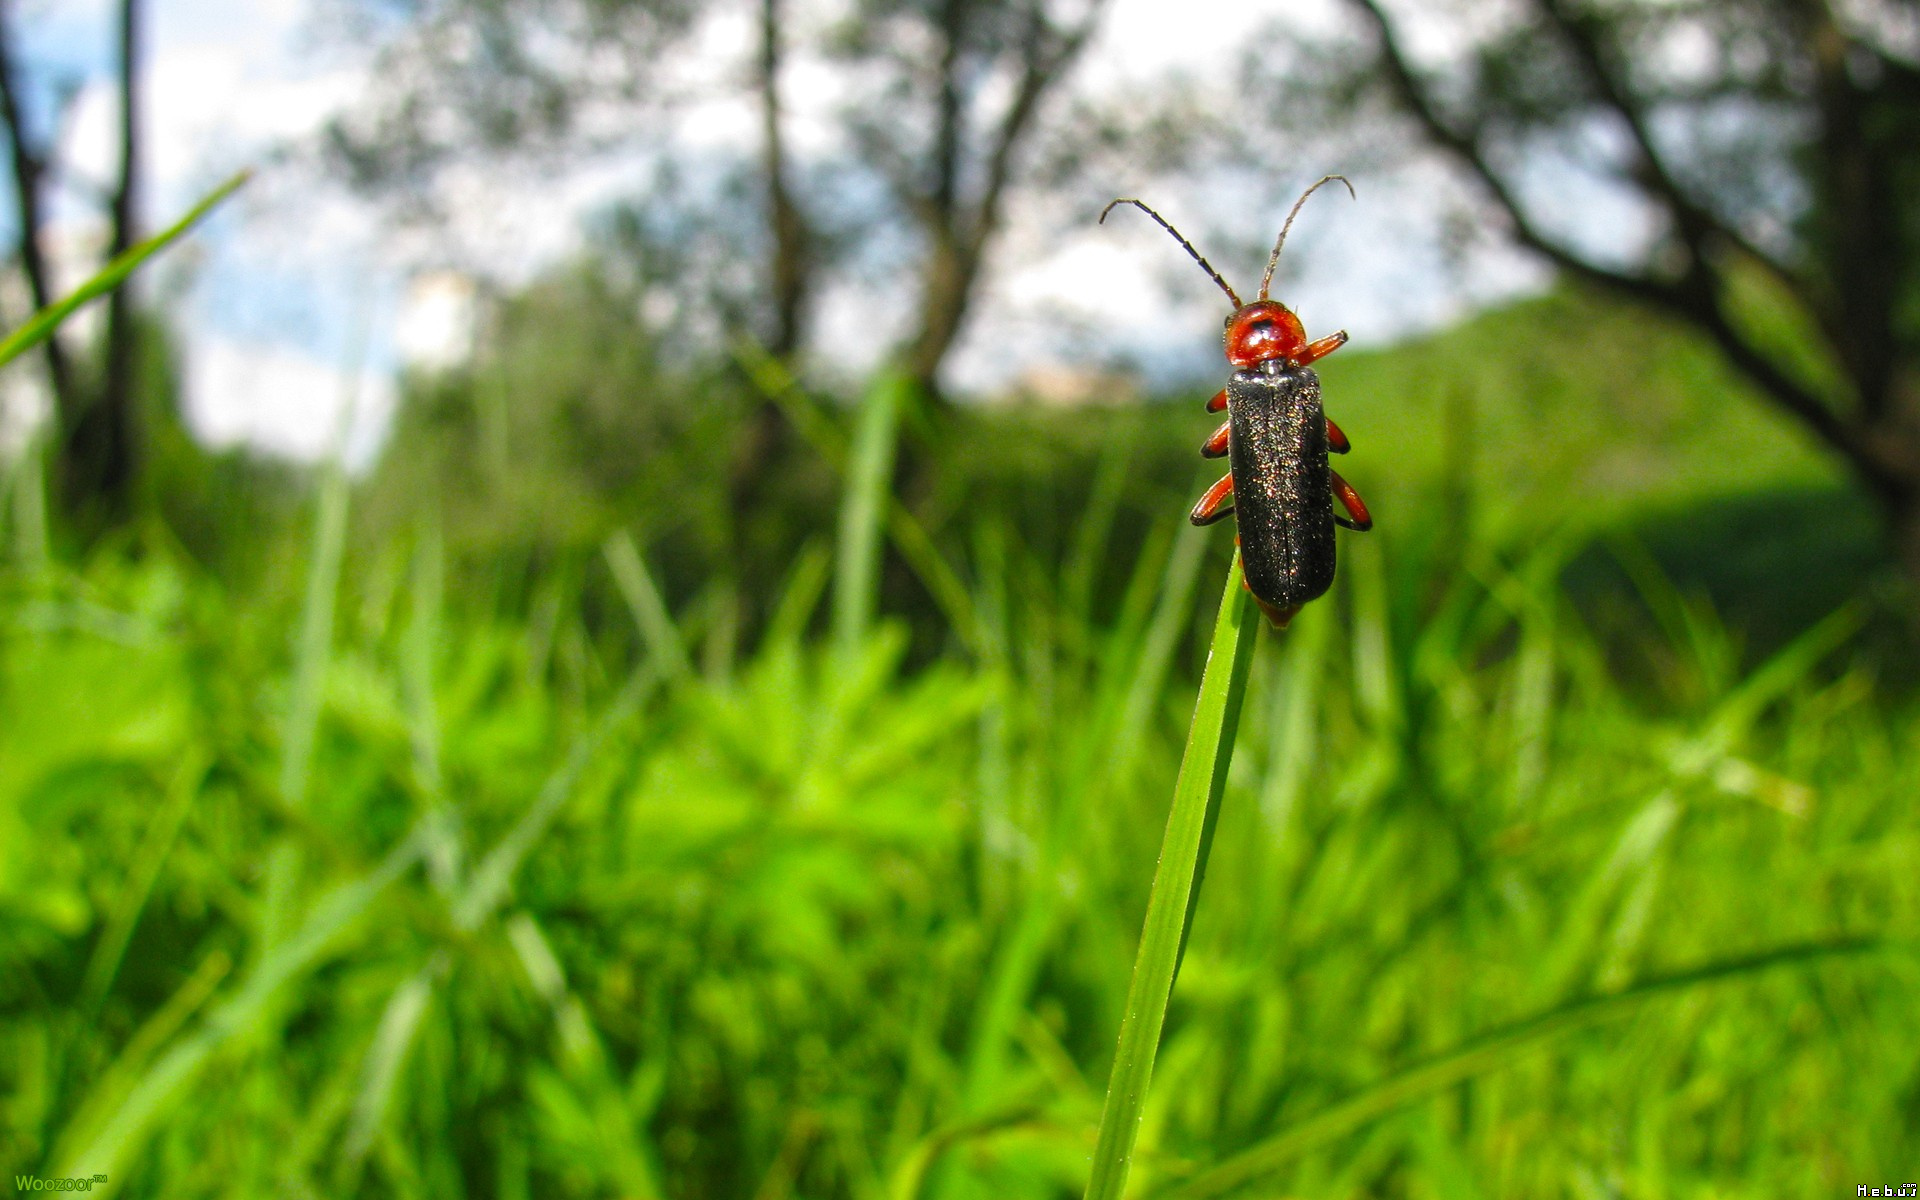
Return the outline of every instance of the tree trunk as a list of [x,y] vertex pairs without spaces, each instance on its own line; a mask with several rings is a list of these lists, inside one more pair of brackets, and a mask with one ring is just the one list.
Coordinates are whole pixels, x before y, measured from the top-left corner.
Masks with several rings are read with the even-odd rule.
[[[0,119],[4,119],[10,135],[11,162],[16,192],[16,218],[19,223],[18,251],[34,309],[44,309],[53,302],[49,271],[38,240],[43,222],[41,184],[46,166],[43,154],[30,143],[13,64],[10,3],[0,0]],[[66,428],[72,422],[76,405],[71,368],[57,330],[43,341],[42,347],[55,406],[56,426]]]
[[763,167],[766,178],[771,256],[769,275],[774,307],[773,337],[766,349],[782,360],[790,359],[803,342],[812,283],[811,231],[792,194],[784,139],[779,77],[783,51],[781,0],[762,0],[758,83],[763,137]]
[[[1886,519],[1889,544],[1916,597],[1920,597],[1920,372],[1902,372],[1904,386],[1895,385],[1883,410],[1887,414],[1870,427],[1864,440],[1874,468],[1866,484],[1879,496]],[[1914,607],[1915,622],[1920,622],[1920,604]]]
[[974,279],[978,272],[980,249],[961,245],[957,234],[949,228],[929,231],[934,244],[927,258],[920,309],[919,327],[906,356],[906,369],[926,397],[938,400],[941,395],[936,378],[960,331],[969,306]]
[[[67,433],[63,465],[64,491],[70,515],[87,525],[112,526],[130,515],[139,457],[136,403],[138,334],[132,288],[123,284],[109,296],[102,373],[98,389]],[[143,8],[140,0],[122,0],[118,30],[122,108],[119,136],[120,172],[112,202],[109,259],[125,251],[136,242],[140,174],[140,114],[138,97],[141,72],[140,39]]]
[[[771,333],[764,348],[775,358],[790,365],[804,344],[815,275],[813,231],[793,192],[785,143],[779,79],[783,57],[783,0],[761,0],[755,84],[761,117],[761,164],[765,189],[768,248],[766,275],[772,314]],[[755,402],[734,448],[728,472],[729,509],[734,526],[736,569],[744,580],[753,572],[753,549],[749,535],[766,503],[770,475],[791,450],[791,427],[777,404],[763,396]]]

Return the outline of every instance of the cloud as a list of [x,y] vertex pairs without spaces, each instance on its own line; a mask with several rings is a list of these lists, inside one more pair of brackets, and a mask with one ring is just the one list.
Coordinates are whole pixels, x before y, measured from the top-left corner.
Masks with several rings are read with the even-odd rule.
[[318,459],[339,451],[350,466],[361,466],[370,461],[395,404],[395,386],[387,373],[365,370],[351,371],[298,352],[215,337],[199,337],[191,342],[186,359],[187,421],[198,437],[213,445],[247,444],[295,458]]

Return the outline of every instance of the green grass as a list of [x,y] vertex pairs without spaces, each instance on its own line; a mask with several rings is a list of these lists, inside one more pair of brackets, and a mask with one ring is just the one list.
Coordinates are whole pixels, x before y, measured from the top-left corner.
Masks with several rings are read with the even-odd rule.
[[[1082,1188],[1191,697],[1194,578],[1218,577],[1226,540],[1168,539],[1171,523],[1125,554],[1137,581],[1111,619],[1079,623],[1072,573],[980,541],[970,569],[989,649],[906,670],[904,629],[884,617],[839,651],[805,633],[829,580],[818,548],[798,554],[768,633],[726,671],[692,664],[699,624],[636,600],[634,638],[594,630],[566,592],[537,621],[490,619],[433,584],[431,539],[396,561],[342,572],[334,638],[291,634],[296,601],[239,603],[165,555],[10,583],[0,655],[0,894],[6,907],[0,1156],[13,1171],[109,1173],[125,1194],[1057,1196]],[[1897,1175],[1917,1147],[1908,1116],[1915,842],[1906,798],[1920,791],[1914,713],[1849,652],[1853,612],[1814,627],[1754,670],[1708,610],[1649,581],[1647,639],[1666,665],[1654,692],[1623,688],[1552,571],[1569,546],[1505,562],[1478,549],[1447,579],[1400,580],[1389,544],[1353,540],[1334,601],[1311,607],[1284,638],[1261,632],[1207,878],[1139,1125],[1131,1195],[1297,1194],[1782,1196]],[[1401,624],[1391,594],[1414,585],[1438,590],[1427,617]],[[645,551],[616,542],[603,569],[640,588]],[[286,780],[310,745],[305,789]]]
[[[820,449],[838,503],[784,550],[773,583],[698,581],[682,529],[644,522],[477,574],[454,517],[354,533],[345,481],[329,476],[306,527],[256,587],[230,587],[161,535],[77,566],[46,560],[29,471],[10,480],[0,611],[0,1172],[107,1175],[123,1196],[1056,1198],[1087,1190],[1117,1045],[1133,1129],[1125,1196],[1782,1197],[1901,1178],[1920,1150],[1912,1115],[1920,701],[1885,678],[1898,662],[1864,634],[1880,611],[1857,590],[1752,637],[1623,522],[1661,507],[1820,477],[1777,432],[1705,427],[1644,490],[1621,489],[1590,520],[1544,498],[1579,446],[1497,406],[1509,385],[1487,383],[1472,463],[1374,409],[1410,365],[1356,357],[1339,412],[1394,521],[1343,542],[1339,581],[1282,636],[1253,621],[1232,765],[1182,784],[1175,849],[1207,873],[1160,1029],[1128,987],[1143,928],[1168,981],[1188,906],[1150,902],[1231,537],[1184,524],[1184,481],[1154,465],[1177,420],[1182,473],[1204,424],[1194,410],[1124,414],[1063,433],[1098,439],[1073,475],[1021,473],[991,453],[985,415],[945,446],[958,474],[887,485],[913,400],[882,381],[862,410],[837,414],[747,358]],[[1498,329],[1468,327],[1450,350],[1481,363]],[[1619,463],[1640,443],[1615,430],[1590,457]],[[1774,457],[1718,461],[1750,434]],[[1015,515],[1008,494],[1061,520]]]
[[51,336],[55,329],[82,306],[115,290],[150,258],[181,237],[246,183],[252,174],[243,170],[219,185],[168,228],[122,252],[69,294],[36,313],[0,340],[0,367],[5,365]]
[[1197,907],[1238,732],[1258,623],[1236,559],[1229,573],[1177,781],[1125,1005],[1086,1194],[1090,1200],[1123,1196],[1168,1008]]

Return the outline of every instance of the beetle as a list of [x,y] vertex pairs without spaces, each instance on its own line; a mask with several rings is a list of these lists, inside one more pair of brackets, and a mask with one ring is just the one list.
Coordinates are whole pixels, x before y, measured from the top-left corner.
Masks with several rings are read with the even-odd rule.
[[[1244,304],[1226,281],[1169,222],[1138,199],[1118,198],[1101,211],[1100,222],[1119,204],[1137,206],[1176,239],[1236,306],[1224,329],[1225,354],[1234,371],[1226,387],[1208,401],[1206,411],[1229,415],[1200,448],[1204,458],[1228,457],[1229,473],[1206,491],[1189,515],[1194,525],[1208,525],[1235,512],[1244,583],[1274,626],[1284,628],[1300,608],[1329,589],[1335,572],[1335,524],[1364,533],[1373,523],[1362,497],[1331,467],[1330,454],[1347,454],[1351,445],[1337,424],[1323,412],[1319,379],[1309,365],[1348,342],[1345,330],[1309,342],[1297,314],[1269,296],[1272,279],[1292,222],[1312,192],[1335,179],[1353,191],[1344,176],[1328,175],[1307,189],[1291,209],[1269,260],[1256,301]],[[1333,511],[1335,497],[1346,515]]]

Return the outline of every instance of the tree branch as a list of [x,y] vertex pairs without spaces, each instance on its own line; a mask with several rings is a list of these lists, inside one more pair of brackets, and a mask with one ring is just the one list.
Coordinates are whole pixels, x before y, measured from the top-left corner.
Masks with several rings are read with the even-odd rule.
[[1387,19],[1375,0],[1350,0],[1373,23],[1389,81],[1409,111],[1416,117],[1431,139],[1470,169],[1503,210],[1519,242],[1584,280],[1625,292],[1645,302],[1666,305],[1675,303],[1677,288],[1650,278],[1613,271],[1589,262],[1542,234],[1503,179],[1494,170],[1482,147],[1474,137],[1457,129],[1443,117],[1415,75]]
[[1069,68],[1093,33],[1108,0],[1094,0],[1079,23],[1064,34],[1052,28],[1045,15],[1043,5],[1037,0],[1031,12],[1031,27],[1020,86],[1001,122],[989,155],[986,181],[976,208],[972,249],[978,255],[997,221],[1005,190],[1011,175],[1012,159],[1032,121],[1045,94]]
[[[1669,214],[1689,255],[1689,272],[1710,267],[1710,241],[1723,241],[1767,270],[1779,283],[1806,299],[1806,283],[1794,275],[1791,270],[1694,200],[1679,182],[1656,145],[1641,107],[1630,97],[1623,81],[1608,62],[1596,24],[1582,20],[1568,8],[1566,0],[1538,0],[1539,6],[1572,49],[1602,103],[1620,119],[1630,133],[1645,171],[1644,181]],[[1822,305],[1809,304],[1818,322],[1831,339],[1837,326]]]
[[756,81],[760,101],[762,132],[762,166],[766,179],[771,262],[768,269],[774,308],[774,330],[766,349],[783,361],[796,353],[804,339],[807,300],[812,289],[812,230],[790,187],[779,80],[782,57],[783,21],[780,0],[762,0],[760,30],[761,42]]
[[1876,146],[1869,131],[1869,98],[1854,81],[1847,62],[1855,47],[1827,5],[1817,0],[1795,5],[1807,26],[1805,39],[1815,72],[1814,99],[1821,124],[1816,152],[1825,160],[1827,254],[1839,307],[1837,348],[1848,368],[1868,420],[1879,418],[1890,404],[1897,342],[1893,324],[1899,286],[1897,214],[1905,209],[1885,147]]
[[1687,278],[1675,284],[1607,269],[1589,261],[1545,235],[1536,226],[1491,163],[1478,139],[1457,129],[1442,116],[1414,72],[1377,0],[1350,0],[1373,24],[1389,83],[1432,140],[1470,169],[1493,197],[1513,225],[1516,240],[1574,276],[1674,314],[1706,331],[1737,369],[1754,382],[1770,400],[1803,422],[1879,488],[1888,486],[1887,472],[1857,426],[1844,420],[1812,393],[1797,383],[1736,331],[1726,316],[1711,280],[1696,266]]

